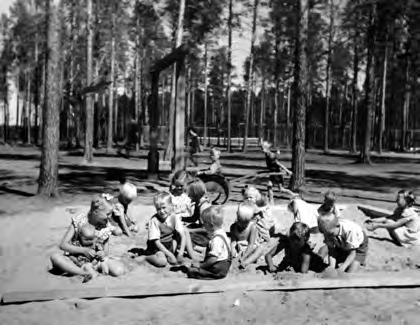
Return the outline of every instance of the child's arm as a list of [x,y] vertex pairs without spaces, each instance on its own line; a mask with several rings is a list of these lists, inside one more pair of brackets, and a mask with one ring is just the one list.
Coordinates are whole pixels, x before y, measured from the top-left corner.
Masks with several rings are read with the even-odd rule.
[[276,161],[275,161],[278,166],[285,171],[288,175],[292,175],[293,173],[287,168],[276,159]]
[[204,261],[200,263],[200,268],[206,269],[210,267],[216,263],[217,261],[217,257],[216,257],[211,256],[207,257]]
[[270,272],[274,272],[276,269],[273,263],[273,257],[283,250],[285,248],[284,243],[281,239],[279,243],[279,244],[271,249],[265,256],[265,261],[266,259],[267,266]]
[[86,247],[81,247],[71,244],[71,241],[75,233],[75,229],[73,225],[71,225],[67,230],[59,246],[61,250],[65,251],[72,255],[83,255],[89,258],[94,258],[96,253],[93,249]]
[[245,259],[253,252],[255,243],[257,236],[257,228],[255,224],[252,224],[251,227],[250,234],[248,239],[248,243],[246,251],[245,251],[243,259]]
[[183,259],[183,257],[186,245],[186,236],[184,231],[189,231],[185,229],[179,233],[180,239],[180,247],[178,251],[178,257],[177,259],[180,263]]
[[231,250],[233,258],[238,256],[237,245],[237,238],[235,230],[235,223],[231,225],[230,230],[231,244]]
[[390,230],[399,228],[403,226],[408,222],[410,221],[410,218],[403,218],[393,222],[375,223],[372,225],[371,229],[374,230],[380,228],[388,229]]
[[356,255],[356,249],[351,249],[349,253],[344,262],[340,265],[339,270],[343,272],[345,272],[348,267],[354,262]]

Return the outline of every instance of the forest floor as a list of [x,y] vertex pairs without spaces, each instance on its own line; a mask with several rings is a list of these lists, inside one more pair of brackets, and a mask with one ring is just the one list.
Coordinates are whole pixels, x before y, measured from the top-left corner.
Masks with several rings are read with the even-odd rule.
[[[146,179],[146,152],[134,153],[134,157],[129,159],[99,151],[91,164],[83,164],[81,152],[60,152],[59,199],[46,200],[36,197],[40,150],[30,147],[2,147],[0,149],[0,294],[11,291],[72,288],[153,284],[170,288],[175,283],[189,286],[193,280],[186,279],[184,274],[166,269],[157,270],[147,265],[137,265],[128,255],[128,250],[145,246],[145,222],[153,214],[152,199],[155,191],[165,186],[169,173],[167,164],[161,163],[162,181],[154,182]],[[349,289],[284,292],[247,292],[235,290],[211,294],[172,296],[138,299],[102,298],[93,300],[73,299],[0,306],[0,324],[173,324],[185,323],[202,324],[226,323],[231,324],[268,324],[286,321],[292,324],[417,324],[420,310],[420,289]],[[130,207],[130,212],[138,220],[141,230],[134,238],[113,238],[111,244],[112,255],[120,256],[131,271],[120,278],[99,277],[84,285],[80,284],[80,279],[57,276],[49,273],[49,255],[57,249],[57,245],[70,221],[71,216],[80,211],[87,211],[92,194],[103,192],[113,192],[118,186],[121,173],[136,184],[140,191],[139,197]],[[395,192],[402,188],[414,189],[420,195],[420,155],[387,153],[380,157],[374,154],[373,165],[367,166],[355,163],[355,157],[342,152],[332,152],[329,156],[313,149],[307,155],[305,199],[317,203],[321,202],[323,194],[329,187],[339,193],[339,202],[345,217],[361,222],[367,218],[355,207],[359,202],[389,209],[394,207]],[[386,231],[378,230],[370,234],[370,245],[365,273],[388,272],[400,276],[418,274],[416,264],[420,263],[420,251],[398,247],[389,240]],[[265,161],[262,154],[254,151],[245,155],[241,153],[223,154],[222,163],[228,178],[232,179],[257,170],[264,170]],[[221,280],[220,284],[261,280],[275,281],[272,275],[266,275],[257,267],[264,263],[261,261],[243,273],[233,268],[227,279]],[[281,229],[286,229],[292,222],[291,215],[285,211],[286,198],[277,197],[275,210],[276,222]],[[225,206],[226,228],[234,219],[236,202],[241,198],[237,186],[233,191],[232,200]],[[317,277],[313,274],[301,275],[283,273],[277,276],[286,281],[297,281]],[[201,168],[207,166],[209,159],[204,152],[199,159]],[[286,151],[283,155],[286,166],[290,166],[290,153]]]

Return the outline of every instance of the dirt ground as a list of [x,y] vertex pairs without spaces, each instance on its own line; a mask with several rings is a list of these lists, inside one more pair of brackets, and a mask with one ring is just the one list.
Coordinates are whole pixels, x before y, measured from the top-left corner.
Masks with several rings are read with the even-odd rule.
[[[145,161],[141,156],[130,159],[103,156],[96,158],[94,165],[84,166],[79,155],[62,154],[60,160],[60,183],[61,197],[53,201],[45,201],[34,196],[39,163],[39,153],[33,149],[1,148],[0,155],[0,294],[10,291],[107,286],[126,286],[132,284],[157,284],[170,287],[172,283],[192,283],[182,273],[163,269],[157,270],[147,265],[138,265],[126,253],[131,248],[145,247],[145,223],[153,213],[151,202],[154,191],[144,180]],[[420,289],[341,289],[286,292],[246,292],[235,290],[222,293],[138,299],[106,298],[92,300],[74,299],[0,306],[0,324],[178,324],[188,322],[195,324],[225,323],[230,324],[270,324],[284,321],[293,324],[417,324],[420,311]],[[140,196],[130,207],[130,211],[140,224],[141,231],[135,238],[112,238],[111,253],[125,262],[130,272],[120,278],[99,277],[82,286],[79,278],[69,278],[50,274],[48,256],[55,251],[72,215],[88,209],[89,200],[94,193],[106,191],[111,192],[117,187],[119,174],[122,169],[142,189]],[[396,190],[402,188],[420,189],[417,157],[378,159],[374,166],[361,166],[353,163],[353,157],[336,155],[324,156],[312,152],[308,157],[308,183],[305,194],[309,200],[319,201],[325,188],[335,188],[340,195],[340,203],[345,217],[362,222],[366,217],[357,210],[356,204],[361,202],[392,209]],[[420,264],[420,251],[414,248],[410,249],[394,246],[383,229],[371,233],[367,267],[361,272],[389,271],[397,277],[406,273],[417,274],[416,264]],[[261,155],[252,152],[246,161],[233,153],[222,160],[229,177],[239,176],[264,166]],[[233,269],[224,283],[243,282],[262,279],[273,280],[273,275],[266,275],[256,268],[264,263],[260,262],[244,272]],[[285,211],[285,200],[277,198],[275,210],[276,221],[280,229],[286,229],[292,222],[291,215]],[[225,207],[225,228],[229,226],[235,215],[235,201]],[[287,279],[291,277],[295,281],[316,275],[280,274]],[[203,156],[200,160],[203,167],[208,157]],[[239,199],[235,191],[232,199]],[[288,154],[284,154],[287,165]]]

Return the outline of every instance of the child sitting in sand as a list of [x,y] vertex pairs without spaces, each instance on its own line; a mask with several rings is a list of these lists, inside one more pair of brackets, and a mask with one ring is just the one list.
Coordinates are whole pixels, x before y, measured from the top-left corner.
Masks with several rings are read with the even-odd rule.
[[178,170],[173,176],[171,182],[170,189],[170,193],[172,197],[173,212],[181,219],[193,216],[194,206],[186,192],[187,180],[188,174],[183,170]]
[[255,222],[253,222],[255,209],[255,204],[250,202],[245,202],[238,205],[237,216],[236,222],[231,225],[230,232],[230,236],[232,241],[231,248],[233,257],[239,256],[239,269],[245,269],[250,264],[256,262],[264,253],[264,240],[259,235]]
[[[72,221],[61,241],[60,248],[65,254],[56,253],[51,256],[51,261],[54,268],[70,275],[79,275],[91,277],[92,272],[81,267],[79,263],[75,263],[75,259],[69,256],[83,256],[89,260],[93,260],[97,256],[97,252],[88,245],[86,246],[83,245],[83,237],[82,230],[86,225],[90,225],[94,228],[95,240],[95,245],[102,245],[104,251],[108,251],[108,242],[114,228],[109,222],[109,218],[112,213],[112,207],[106,199],[102,197],[97,197],[91,201],[91,207],[88,213],[83,213],[76,216],[72,217]],[[110,275],[117,276],[124,274],[124,266],[118,261],[110,259],[106,263]],[[84,244],[90,243],[87,240]]]
[[[156,214],[148,221],[148,234],[146,254],[146,261],[157,267],[165,267],[168,263],[173,265],[183,261],[183,257],[186,243],[185,231],[182,223],[179,217],[174,213],[171,194],[164,192],[162,192],[154,197],[154,203],[156,210]],[[175,257],[178,244],[179,246],[177,257]]]
[[376,229],[382,228],[387,229],[392,239],[399,245],[405,246],[412,245],[420,245],[420,216],[414,209],[415,197],[412,192],[402,190],[398,192],[396,202],[397,206],[392,216],[368,220],[366,224],[368,230],[373,231]]
[[203,174],[208,175],[222,175],[222,169],[220,161],[221,151],[213,147],[210,151],[210,158],[212,163],[211,164],[209,168],[209,169],[197,172],[197,175]]
[[340,217],[340,214],[336,206],[336,199],[337,201],[336,194],[332,191],[327,191],[324,197],[324,202],[318,209],[318,216],[322,216],[333,215],[338,218]]
[[207,247],[204,261],[200,263],[194,263],[189,267],[187,269],[187,274],[189,278],[206,279],[220,279],[226,277],[227,274],[231,265],[231,259],[230,242],[223,228],[223,216],[221,206],[212,206],[203,211],[202,216],[203,225],[208,233],[210,240]]
[[[123,233],[130,237],[132,232],[137,232],[138,230],[135,220],[129,217],[128,212],[128,206],[137,196],[137,189],[132,183],[126,182],[121,185],[119,195],[115,198],[111,197],[113,204],[113,213],[111,218],[111,222],[115,228],[113,234],[118,236],[123,234]],[[105,193],[105,198],[109,198]]]
[[[296,272],[306,273],[310,270],[316,272],[322,272],[326,267],[321,257],[313,252],[308,242],[310,234],[310,228],[305,224],[301,222],[294,222],[290,229],[288,236],[281,235],[279,239],[279,243],[268,252],[265,257],[265,258],[269,272],[282,271],[292,268]],[[273,263],[273,257],[283,250],[285,251],[284,257],[278,268],[275,267]]]
[[365,265],[366,257],[368,249],[368,237],[360,225],[350,220],[337,218],[334,214],[329,214],[331,215],[321,216],[318,220],[318,225],[320,232],[324,234],[326,247],[327,245],[329,260],[329,268],[333,269],[338,268],[339,271],[346,272],[354,272],[358,270],[361,265]]

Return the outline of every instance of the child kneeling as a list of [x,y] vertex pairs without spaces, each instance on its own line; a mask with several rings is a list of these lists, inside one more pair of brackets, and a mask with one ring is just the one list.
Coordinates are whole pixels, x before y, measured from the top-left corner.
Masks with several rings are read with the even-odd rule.
[[368,237],[360,225],[350,220],[337,218],[337,216],[333,214],[334,215],[321,216],[318,221],[319,231],[324,234],[325,239],[325,243],[328,249],[329,263],[329,268],[333,269],[338,268],[339,271],[346,272],[354,272],[358,270],[360,266],[365,265],[366,257],[368,249]]
[[187,274],[189,278],[204,279],[221,279],[227,276],[231,263],[232,258],[230,248],[230,242],[225,232],[222,228],[223,224],[223,217],[221,207],[217,206],[211,206],[203,211],[202,218],[203,225],[208,233],[210,240],[207,246],[205,258],[203,262],[199,263],[194,263],[191,267],[187,268]]
[[[148,227],[148,236],[146,254],[146,261],[157,267],[165,267],[168,263],[174,265],[182,262],[186,243],[185,231],[182,223],[179,217],[174,212],[171,194],[163,192],[154,197],[154,203],[157,213],[149,220]],[[175,257],[176,252],[178,245],[179,247],[177,257]]]
[[[322,272],[326,267],[321,257],[314,252],[309,245],[310,229],[306,224],[299,222],[295,222],[290,228],[288,236],[281,235],[278,245],[271,249],[271,250],[265,257],[268,269],[271,272],[280,271],[284,271],[291,268],[296,272],[306,273],[310,270],[316,272]],[[276,255],[283,250],[285,251],[284,257],[278,268],[275,267],[272,259]]]

